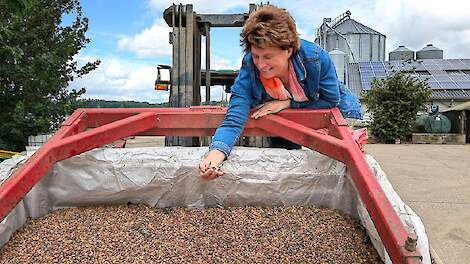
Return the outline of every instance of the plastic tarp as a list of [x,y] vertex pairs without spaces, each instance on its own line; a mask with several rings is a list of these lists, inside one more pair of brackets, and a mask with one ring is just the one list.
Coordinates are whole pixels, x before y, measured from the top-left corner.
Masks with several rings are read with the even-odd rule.
[[[191,208],[245,206],[280,206],[299,205],[335,208],[358,219],[366,229],[372,243],[385,263],[391,263],[374,226],[347,172],[344,164],[321,154],[307,149],[299,150],[235,147],[229,159],[221,167],[227,174],[213,181],[200,180],[198,166],[202,157],[206,154],[207,148],[171,147],[153,147],[151,148],[130,148],[126,149],[106,148],[96,149],[59,162],[52,169],[25,197],[0,224],[0,246],[4,245],[15,231],[23,225],[29,217],[34,218],[40,217],[58,208],[98,204],[142,203],[157,207],[187,207]],[[418,236],[418,248],[423,256],[424,263],[431,263],[429,253],[427,237],[421,219],[400,199],[377,162],[370,156],[366,156],[367,161],[392,204],[407,229],[415,231]],[[26,157],[17,156],[0,164],[0,181],[5,180]]]

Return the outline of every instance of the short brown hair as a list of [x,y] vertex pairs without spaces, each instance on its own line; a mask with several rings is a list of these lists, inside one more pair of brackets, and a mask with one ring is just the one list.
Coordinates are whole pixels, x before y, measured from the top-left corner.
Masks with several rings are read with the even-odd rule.
[[285,50],[292,47],[294,51],[298,51],[300,47],[300,41],[297,33],[295,21],[288,11],[271,5],[265,5],[260,7],[255,11],[251,13],[245,24],[241,33],[241,45],[244,49],[245,52],[250,52],[252,46],[260,48],[277,47]]

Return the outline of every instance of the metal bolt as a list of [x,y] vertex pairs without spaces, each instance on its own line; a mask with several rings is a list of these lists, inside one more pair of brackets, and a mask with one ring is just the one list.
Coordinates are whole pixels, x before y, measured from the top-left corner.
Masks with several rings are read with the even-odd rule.
[[405,242],[405,249],[411,252],[415,251],[416,249],[418,237],[417,236],[414,232],[411,232],[408,236],[406,241]]

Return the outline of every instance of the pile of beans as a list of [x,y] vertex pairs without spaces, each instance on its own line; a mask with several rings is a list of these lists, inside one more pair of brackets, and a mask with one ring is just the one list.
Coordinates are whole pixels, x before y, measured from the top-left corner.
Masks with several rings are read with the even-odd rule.
[[210,262],[241,263],[382,263],[377,253],[370,243],[362,226],[354,219],[344,215],[333,209],[306,207],[276,207],[270,208],[248,207],[190,209],[180,208],[158,209],[142,205],[121,205],[73,208],[57,210],[41,218],[28,221],[9,241],[0,251],[0,263],[157,263],[206,263]]

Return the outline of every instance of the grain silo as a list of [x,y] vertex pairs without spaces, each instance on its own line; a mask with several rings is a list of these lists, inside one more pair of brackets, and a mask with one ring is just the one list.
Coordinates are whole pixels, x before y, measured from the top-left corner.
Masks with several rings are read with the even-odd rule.
[[443,50],[436,47],[431,44],[429,44],[420,50],[416,52],[416,59],[443,59]]
[[346,64],[345,63],[346,57],[346,53],[343,52],[337,49],[333,49],[333,50],[329,52],[329,54],[332,60],[336,70],[338,78],[342,83],[345,83]]
[[315,42],[321,46],[329,52],[336,48],[346,53],[348,62],[385,61],[385,48],[386,36],[381,33],[370,28],[350,18],[351,12],[347,11],[332,21],[331,19],[325,18],[323,23],[317,31]]
[[390,61],[395,60],[403,60],[407,61],[414,60],[414,57],[415,53],[413,50],[409,49],[402,45],[401,45],[396,49],[394,50],[389,53],[389,59]]

